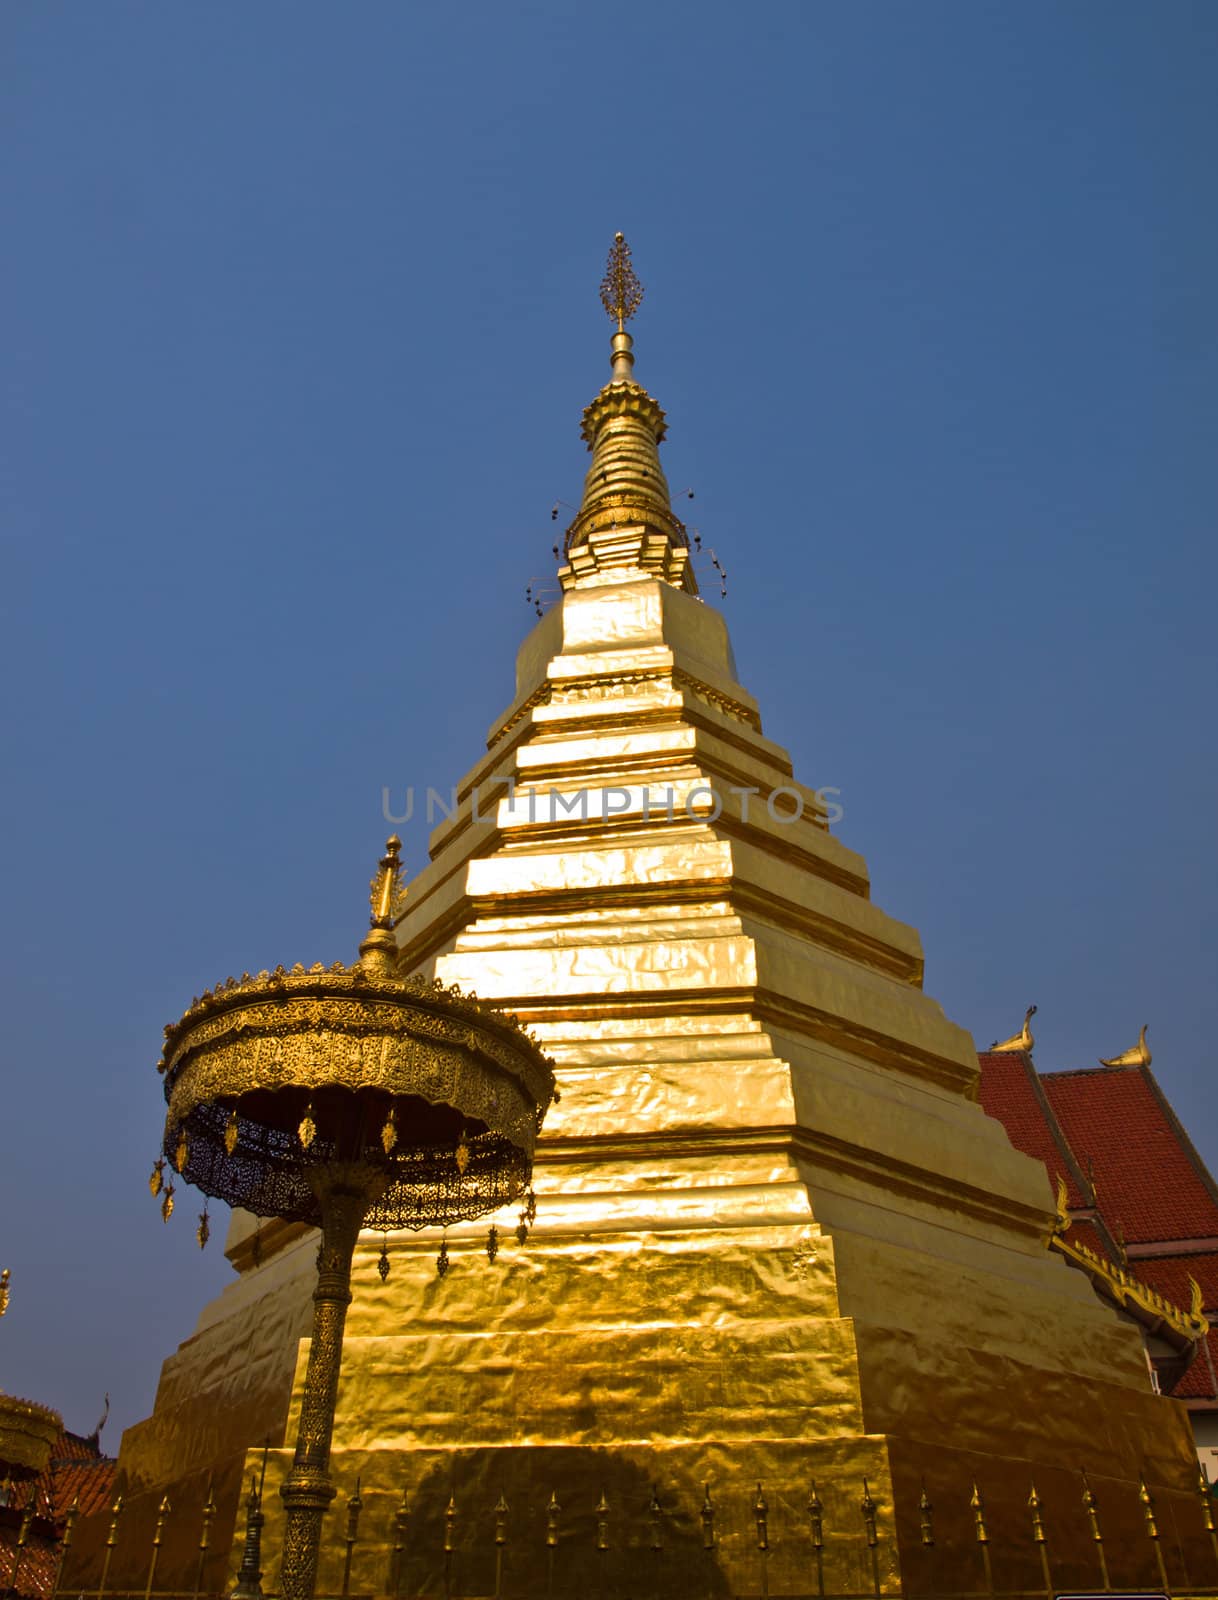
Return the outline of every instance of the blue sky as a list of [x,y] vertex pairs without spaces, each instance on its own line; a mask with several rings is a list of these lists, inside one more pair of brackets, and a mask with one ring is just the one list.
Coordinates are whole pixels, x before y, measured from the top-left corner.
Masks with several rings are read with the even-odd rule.
[[[1214,593],[1216,585],[1218,9],[1207,3],[657,3],[628,15],[553,4],[19,2],[0,16],[0,292],[5,310],[0,405],[5,884],[0,1264],[13,1268],[13,1304],[0,1332],[0,1384],[62,1406],[70,1427],[90,1428],[109,1388],[118,1428],[149,1412],[159,1366],[229,1274],[217,1239],[199,1256],[191,1194],[165,1229],[144,1187],[163,1111],[155,1068],[162,1028],[201,987],[242,968],[350,956],[364,920],[366,881],[384,835],[382,786],[449,786],[473,763],[511,690],[513,652],[532,622],[524,586],[553,572],[551,503],[578,498],[585,463],[578,414],[607,376],[607,332],[595,291],[614,229],[626,230],[648,295],[635,325],[639,375],[670,413],[669,481],[696,488],[690,519],[730,572],[727,615],[743,680],[805,781],[842,790],[841,837],[869,860],[877,903],[922,930],[929,991],[985,1044],[1036,1003],[1041,1070],[1092,1064],[1150,1028],[1156,1071],[1206,1157],[1218,1165],[1212,1046],[1218,1036]],[[413,866],[426,850],[417,822],[405,834]]]

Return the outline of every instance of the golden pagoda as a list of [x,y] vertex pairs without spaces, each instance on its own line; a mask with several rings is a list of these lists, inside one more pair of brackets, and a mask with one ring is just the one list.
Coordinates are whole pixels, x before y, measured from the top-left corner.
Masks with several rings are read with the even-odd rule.
[[[978,1548],[1027,1538],[1028,1507],[1050,1527],[1061,1574],[1095,1583],[1081,1479],[1106,1514],[1109,1565],[1143,1538],[1145,1491],[1181,1550],[1195,1537],[1196,1461],[1183,1408],[1154,1394],[1139,1337],[1049,1245],[1058,1222],[1043,1166],[1018,1152],[980,1106],[974,1041],[924,991],[920,937],[873,904],[865,861],[830,833],[823,803],[764,732],[757,702],[739,681],[724,618],[698,595],[687,532],[674,512],[659,455],[665,412],[636,378],[628,321],[642,295],[619,234],[602,293],[613,323],[610,379],[582,414],[591,467],[562,551],[561,595],[520,646],[514,694],[459,788],[460,806],[436,831],[395,928],[400,971],[455,984],[523,1020],[555,1061],[561,1093],[537,1146],[535,1217],[496,1216],[498,1251],[483,1224],[388,1237],[388,1281],[376,1270],[384,1239],[367,1232],[357,1253],[331,1464],[339,1489],[322,1586],[336,1593],[342,1564],[341,1505],[357,1484],[367,1537],[355,1551],[354,1593],[440,1593],[441,1566],[468,1543],[472,1562],[494,1560],[490,1509],[501,1499],[517,1545],[540,1545],[550,1504],[572,1554],[560,1589],[621,1593],[596,1553],[644,1546],[665,1515],[664,1550],[709,1551],[710,1566],[670,1559],[657,1593],[757,1593],[760,1550],[771,1594],[808,1593],[817,1527],[851,1528],[818,1592],[924,1592],[930,1547],[959,1551],[936,1570],[937,1593],[981,1590]],[[215,1494],[234,1539],[213,1553],[208,1590],[237,1567],[240,1492],[270,1441],[269,1485],[286,1475],[304,1365],[316,1235],[236,1215],[227,1246],[237,1276],[165,1365],[153,1416],[124,1435],[119,1471],[131,1518]],[[274,1571],[283,1512],[267,1495],[264,1567]],[[160,1572],[193,1572],[194,1548],[183,1531],[180,1559],[166,1545]],[[494,1593],[487,1565],[452,1592]],[[718,1507],[718,1534],[706,1545],[698,1507]],[[768,1551],[766,1524],[804,1533]]]

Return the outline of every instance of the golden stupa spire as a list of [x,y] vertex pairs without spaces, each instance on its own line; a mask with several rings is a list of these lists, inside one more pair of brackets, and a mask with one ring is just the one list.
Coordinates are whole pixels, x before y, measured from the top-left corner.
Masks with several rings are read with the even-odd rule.
[[579,512],[567,531],[564,548],[568,564],[559,573],[565,588],[596,572],[617,569],[644,570],[694,593],[697,587],[689,566],[689,542],[684,527],[673,514],[668,486],[657,451],[667,429],[664,410],[633,377],[633,340],[624,325],[637,311],[645,292],[632,264],[630,248],[620,231],[615,237],[599,292],[603,307],[616,326],[611,343],[612,378],[583,413],[582,435],[593,455]]

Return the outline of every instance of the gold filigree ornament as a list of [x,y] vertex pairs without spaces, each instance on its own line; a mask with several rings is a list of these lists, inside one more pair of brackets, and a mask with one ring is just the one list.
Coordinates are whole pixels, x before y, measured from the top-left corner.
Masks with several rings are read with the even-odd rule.
[[381,1130],[381,1143],[386,1156],[391,1155],[398,1141],[397,1131],[394,1119],[391,1113],[387,1118]]
[[377,1264],[377,1270],[382,1283],[386,1282],[390,1273],[390,1261],[387,1248],[387,1235],[383,1235],[381,1249]]
[[464,1132],[463,1132],[455,1151],[454,1159],[458,1173],[463,1176],[468,1168],[470,1157],[470,1150]]
[[174,1187],[171,1182],[164,1192],[160,1209],[163,1223],[168,1223],[173,1213],[174,1207]]
[[311,1100],[297,1129],[299,1141],[303,1149],[307,1152],[312,1145],[316,1136],[317,1129],[313,1114],[313,1106]]
[[442,1237],[440,1249],[437,1256],[436,1269],[438,1277],[443,1278],[447,1273],[450,1266],[450,1260],[447,1245],[446,1235]]
[[235,1150],[239,1139],[239,1122],[235,1107],[231,1112],[225,1128],[224,1141],[226,1152],[231,1156]]
[[155,1162],[149,1178],[150,1193],[154,1199],[160,1195],[164,1186],[164,1179],[163,1175],[165,1164],[164,1157],[159,1157]]
[[617,323],[619,331],[623,331],[625,322],[634,316],[642,301],[644,289],[632,266],[630,247],[626,242],[623,234],[619,231],[609,252],[605,276],[600,287],[600,297],[607,315]]
[[529,1233],[529,1227],[526,1217],[526,1213],[522,1210],[515,1232],[515,1236],[519,1245],[523,1247],[527,1241]]
[[496,1226],[492,1225],[488,1231],[486,1249],[488,1260],[493,1264],[499,1252],[499,1232]]
[[210,1226],[207,1201],[198,1217],[198,1226],[196,1230],[196,1237],[200,1251],[205,1248],[210,1237]]

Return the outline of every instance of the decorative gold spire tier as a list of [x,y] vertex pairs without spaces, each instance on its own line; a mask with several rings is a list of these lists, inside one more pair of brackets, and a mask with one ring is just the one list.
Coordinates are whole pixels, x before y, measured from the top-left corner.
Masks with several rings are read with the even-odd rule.
[[611,250],[600,297],[607,313],[617,324],[611,347],[612,379],[584,411],[581,433],[593,455],[579,512],[567,531],[564,545],[567,562],[559,574],[564,590],[599,573],[632,570],[651,573],[693,594],[698,590],[689,562],[689,542],[684,526],[672,511],[668,486],[657,451],[667,429],[664,410],[642,386],[633,381],[633,339],[624,326],[640,305],[644,290],[631,265],[629,247],[620,231]]

